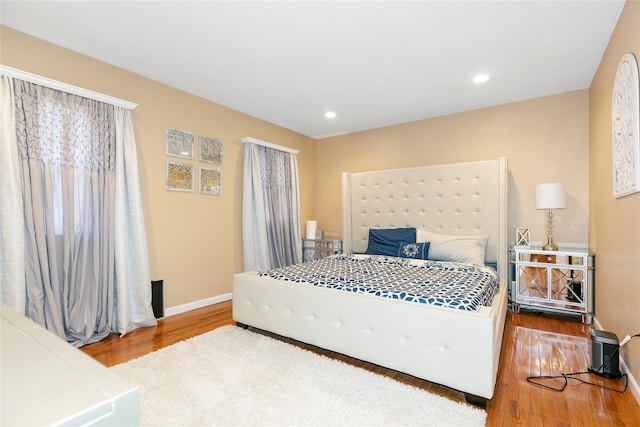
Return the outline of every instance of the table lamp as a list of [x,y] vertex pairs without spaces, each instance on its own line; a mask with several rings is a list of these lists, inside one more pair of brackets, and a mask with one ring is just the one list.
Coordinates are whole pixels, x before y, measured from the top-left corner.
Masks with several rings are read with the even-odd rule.
[[554,251],[558,249],[557,245],[553,241],[553,209],[561,209],[566,208],[565,185],[561,183],[545,183],[536,186],[536,209],[546,209],[547,211],[546,223],[547,237],[547,243],[543,246],[543,250]]

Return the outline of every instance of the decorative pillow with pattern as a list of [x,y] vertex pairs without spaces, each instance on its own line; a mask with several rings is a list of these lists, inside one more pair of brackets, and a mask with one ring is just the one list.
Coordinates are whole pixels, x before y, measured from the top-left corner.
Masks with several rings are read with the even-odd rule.
[[408,243],[402,242],[399,246],[397,255],[398,257],[407,258],[420,259],[424,260],[428,259],[428,253],[430,244],[429,242],[415,243]]

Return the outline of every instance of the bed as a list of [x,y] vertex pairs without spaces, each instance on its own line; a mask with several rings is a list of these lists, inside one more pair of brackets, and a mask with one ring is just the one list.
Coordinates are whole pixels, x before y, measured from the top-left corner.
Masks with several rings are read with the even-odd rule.
[[239,325],[257,328],[392,369],[464,392],[468,400],[481,405],[494,394],[507,306],[507,169],[505,157],[493,160],[368,172],[343,174],[343,248],[346,255],[364,253],[369,249],[370,230],[412,228],[444,235],[465,236],[486,236],[485,264],[493,266],[498,278],[497,291],[488,304],[471,311],[444,306],[435,306],[373,295],[369,293],[348,292],[263,276],[258,271],[235,274],[233,285],[233,318]]

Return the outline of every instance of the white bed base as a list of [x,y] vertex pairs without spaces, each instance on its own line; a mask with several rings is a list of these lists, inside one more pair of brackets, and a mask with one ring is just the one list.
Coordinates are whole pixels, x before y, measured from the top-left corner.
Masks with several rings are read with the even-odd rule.
[[474,397],[491,399],[494,393],[507,305],[507,262],[506,208],[507,182],[506,159],[498,160],[344,175],[343,192],[346,197],[343,236],[348,251],[364,252],[367,238],[362,238],[365,229],[413,226],[451,234],[489,234],[487,261],[496,262],[501,281],[500,289],[490,307],[482,307],[476,312],[428,306],[359,294],[353,294],[257,276],[256,271],[234,275],[233,292],[233,317],[236,322],[261,329],[389,368],[456,389]]

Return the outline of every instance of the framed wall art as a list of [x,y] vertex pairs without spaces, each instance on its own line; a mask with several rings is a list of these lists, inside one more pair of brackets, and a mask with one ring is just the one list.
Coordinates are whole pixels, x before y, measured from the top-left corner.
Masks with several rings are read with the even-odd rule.
[[193,165],[176,163],[172,162],[166,162],[166,190],[192,192],[193,190],[193,183],[194,179],[193,174]]
[[613,168],[613,196],[617,198],[640,191],[640,151],[639,106],[640,100],[638,66],[635,56],[631,53],[627,53],[623,57],[618,67],[614,83],[612,102],[612,146]]
[[216,195],[221,195],[222,189],[222,174],[220,170],[206,168],[204,167],[200,167],[200,192],[205,194]]
[[217,139],[204,136],[199,136],[199,159],[200,161],[214,164],[218,165],[222,165],[222,154],[223,142]]
[[516,241],[515,246],[523,248],[529,248],[530,246],[530,232],[529,228],[520,227],[516,227]]
[[194,143],[194,135],[190,132],[178,129],[170,128],[166,128],[166,154],[170,156],[179,157],[189,159],[193,159]]

